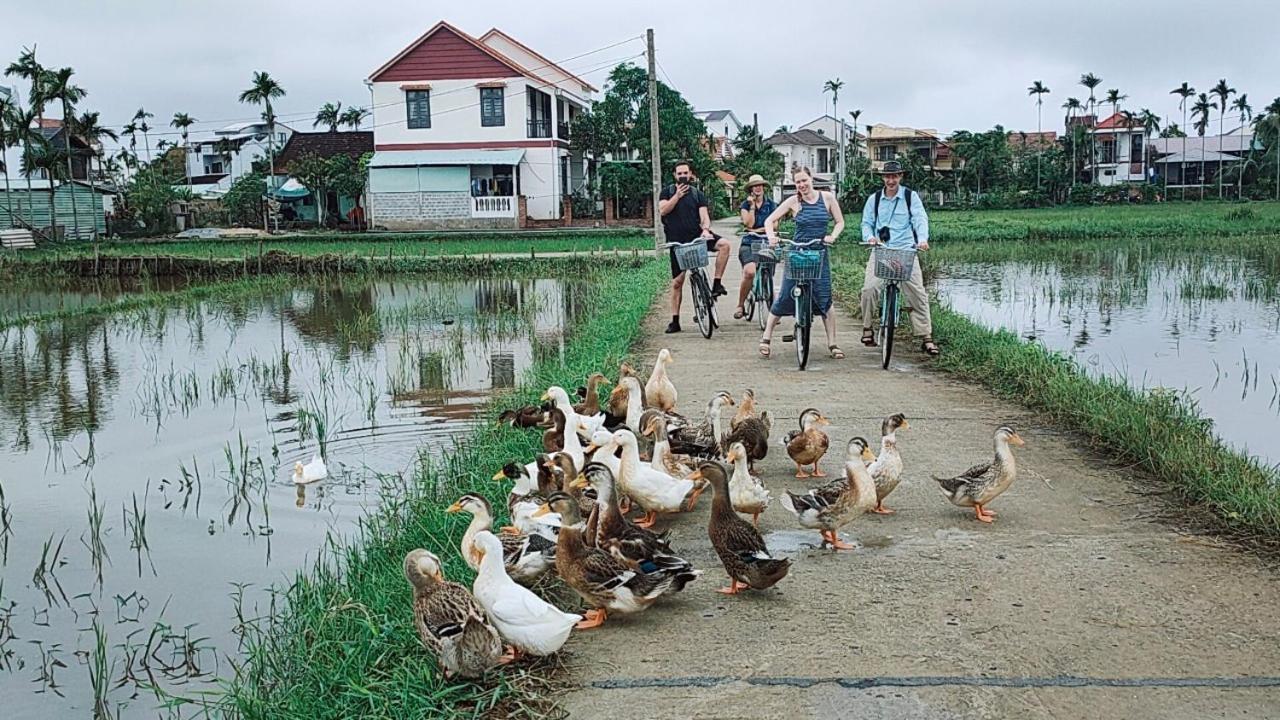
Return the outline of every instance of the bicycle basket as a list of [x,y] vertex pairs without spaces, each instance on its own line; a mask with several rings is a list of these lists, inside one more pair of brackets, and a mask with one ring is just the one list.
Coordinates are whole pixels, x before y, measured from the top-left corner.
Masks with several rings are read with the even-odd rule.
[[914,249],[893,249],[878,245],[874,250],[874,273],[877,278],[885,280],[902,282],[910,279],[913,271],[916,252]]
[[692,244],[680,246],[674,249],[677,265],[679,269],[683,271],[705,267],[708,263],[708,252],[705,241],[699,241]]
[[787,253],[786,268],[786,278],[795,281],[817,280],[821,274],[823,258],[823,252],[815,250],[793,250]]
[[767,240],[761,240],[753,241],[752,248],[752,253],[754,261],[760,264],[773,264],[777,262],[776,248],[770,248]]

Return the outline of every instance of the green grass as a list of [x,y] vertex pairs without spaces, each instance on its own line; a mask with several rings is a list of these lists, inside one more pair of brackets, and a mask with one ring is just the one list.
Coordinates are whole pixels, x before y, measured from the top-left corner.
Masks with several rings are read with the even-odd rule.
[[[1063,207],[1042,209],[985,211],[975,210],[943,210],[930,208],[930,238],[939,243],[963,241],[993,241],[1087,240],[1102,238],[1164,238],[1178,235],[1203,237],[1263,234],[1280,234],[1280,203],[1219,204],[1210,202],[1196,203],[1169,203],[1144,205]],[[846,216],[846,229],[842,239],[860,241],[861,214]]]
[[[266,239],[262,244],[262,252],[279,251],[303,256],[338,255],[350,257],[416,257],[450,255],[513,254],[644,249],[653,247],[652,236],[640,230],[610,230],[596,232],[465,235],[456,236],[420,234],[321,236],[305,236]],[[104,256],[167,256],[209,258],[257,258],[259,251],[259,240],[178,240],[131,242],[127,241],[101,243],[99,252]],[[60,257],[93,256],[94,249],[91,244],[62,243],[14,254],[18,260],[52,255]]]
[[[1107,451],[1115,460],[1138,465],[1175,490],[1190,504],[1209,508],[1233,532],[1274,541],[1280,538],[1280,473],[1230,448],[1213,433],[1211,421],[1201,417],[1194,403],[1180,394],[1135,390],[1122,379],[1091,376],[1071,358],[1022,339],[1011,332],[990,330],[935,302],[933,308],[934,336],[944,348],[944,354],[932,365],[987,387],[997,395],[1039,411],[1044,419],[1085,434],[1095,446]],[[846,245],[833,260],[833,284],[842,304],[856,312],[865,262]]]
[[[220,709],[251,718],[309,718],[394,717],[468,718],[488,715],[542,717],[551,700],[541,668],[507,667],[481,682],[445,681],[416,636],[410,613],[410,592],[402,573],[402,558],[408,550],[423,546],[441,555],[449,578],[469,584],[473,576],[458,555],[457,543],[469,517],[446,515],[443,509],[462,492],[479,491],[502,509],[507,487],[490,479],[495,470],[507,461],[532,457],[540,446],[536,434],[485,424],[445,459],[417,468],[413,493],[391,500],[362,524],[358,537],[347,546],[327,546],[317,567],[301,575],[285,594],[286,605],[276,613],[273,623],[248,634],[248,658],[228,687]],[[533,402],[549,384],[577,387],[592,370],[613,373],[642,333],[643,318],[668,279],[666,263],[645,261],[634,268],[598,272],[587,315],[574,330],[562,359],[536,363],[513,394],[495,401],[495,407]]]

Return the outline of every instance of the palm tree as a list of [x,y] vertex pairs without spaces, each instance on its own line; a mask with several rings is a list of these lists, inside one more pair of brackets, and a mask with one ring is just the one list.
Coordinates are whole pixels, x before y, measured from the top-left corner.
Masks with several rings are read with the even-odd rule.
[[[1107,95],[1104,101],[1113,105],[1113,117],[1117,117],[1117,125],[1121,119],[1119,106],[1122,100],[1127,99],[1127,96],[1121,94],[1119,90],[1114,88],[1107,91]],[[1118,166],[1120,162],[1120,150],[1121,134],[1118,128],[1116,132],[1113,136],[1112,149],[1112,161]],[[1127,127],[1124,135],[1127,139]]]
[[320,125],[326,125],[330,133],[336,132],[342,118],[341,110],[342,104],[340,101],[335,105],[334,103],[325,103],[323,107],[317,112],[313,125],[314,128]]
[[838,96],[845,83],[838,78],[824,82],[823,91],[832,93],[833,103],[833,116],[839,125],[837,135],[838,151],[836,179],[837,194],[842,190],[841,186],[844,161],[844,122],[839,118],[838,105]]
[[67,179],[70,184],[70,191],[73,216],[73,227],[76,239],[80,237],[78,221],[78,210],[74,184],[74,173],[72,163],[72,152],[70,143],[74,118],[73,105],[83,100],[87,93],[81,88],[70,83],[75,71],[68,66],[48,73],[45,90],[46,95],[50,100],[57,99],[61,101],[63,112],[63,121],[64,152],[67,165]]
[[854,134],[854,140],[853,147],[855,160],[858,156],[858,149],[857,132],[858,120],[863,112],[860,108],[849,112],[849,114],[853,120]]
[[1075,128],[1072,127],[1071,120],[1075,117],[1075,113],[1080,110],[1082,106],[1079,100],[1073,97],[1069,97],[1061,107],[1067,111],[1065,123],[1067,130],[1071,134],[1072,150],[1071,185],[1073,188],[1076,182],[1077,170],[1077,148]]
[[[1028,89],[1028,94],[1035,96],[1037,108],[1037,148],[1042,147],[1040,146],[1042,131],[1042,95],[1050,93],[1050,89],[1046,86],[1040,80],[1036,80]],[[1039,189],[1041,185],[1041,173],[1040,152],[1038,149],[1037,154],[1037,188]]]
[[4,176],[6,204],[6,210],[10,219],[9,226],[16,227],[14,211],[12,205],[14,197],[11,190],[8,167],[5,161],[7,150],[10,146],[10,139],[12,135],[9,129],[13,112],[16,108],[15,102],[8,94],[0,95],[0,170]]
[[[137,163],[136,144],[136,135],[138,131],[137,123],[131,122],[123,126],[120,135],[129,137],[129,148],[128,152],[133,156],[132,160],[125,163],[127,167],[131,167]],[[121,153],[125,152],[122,148]]]
[[[1218,141],[1218,150],[1221,155],[1223,148],[1224,118],[1230,96],[1236,93],[1236,89],[1229,87],[1225,78],[1219,80],[1217,84],[1209,91],[1219,99],[1215,106],[1220,110],[1220,129]],[[1218,170],[1218,186],[1219,198],[1221,201],[1223,194],[1223,187],[1222,166],[1220,162]]]
[[226,137],[222,137],[215,143],[214,148],[215,153],[224,161],[224,165],[223,172],[234,175],[232,165],[235,147],[233,143]]
[[191,190],[191,181],[188,161],[189,149],[189,128],[198,121],[185,112],[176,112],[170,122],[170,126],[179,130],[182,138],[184,175],[186,179],[189,193]]
[[791,132],[789,125],[781,125],[775,130],[775,134],[783,133],[787,133]]
[[32,144],[25,150],[22,158],[23,172],[29,176],[35,170],[42,170],[49,179],[49,198],[50,238],[57,239],[56,206],[55,202],[56,194],[56,180],[62,178],[65,172],[64,153],[44,139],[43,135],[37,135],[39,141]]
[[[1089,98],[1088,102],[1089,114],[1093,115],[1095,129],[1097,123],[1095,90],[1103,80],[1091,73],[1082,74],[1078,83],[1089,89]],[[1096,182],[1096,163],[1097,159],[1096,146],[1096,132],[1090,132],[1090,158],[1087,164],[1093,168],[1090,176],[1091,182]]]
[[34,205],[34,193],[30,173],[25,171],[28,166],[27,157],[34,157],[37,147],[47,142],[37,127],[38,115],[36,108],[25,110],[15,105],[10,112],[9,121],[9,140],[13,147],[21,148],[20,152],[21,164],[26,180],[29,217],[27,224],[29,228],[35,228]]
[[140,131],[144,137],[144,144],[147,154],[147,162],[150,163],[152,159],[148,133],[150,129],[146,119],[155,117],[152,113],[148,112],[143,108],[139,108],[132,120],[137,124],[137,131]]
[[1200,93],[1192,108],[1192,114],[1195,118],[1194,128],[1201,140],[1200,196],[1203,200],[1203,192],[1205,169],[1205,151],[1203,139],[1210,119],[1211,111],[1217,108],[1217,104],[1209,99],[1206,93]]
[[27,80],[30,84],[30,91],[28,95],[28,102],[35,111],[36,118],[43,126],[43,112],[47,97],[43,91],[47,73],[44,67],[39,64],[36,58],[36,49],[34,45],[30,48],[25,47],[17,60],[9,64],[4,72],[4,76],[15,76]]
[[[75,122],[75,133],[88,144],[90,152],[88,175],[91,191],[96,199],[97,195],[96,180],[92,171],[92,160],[97,159],[101,167],[101,155],[102,139],[107,138],[117,141],[118,135],[113,131],[99,123],[99,112],[85,112]],[[97,218],[93,223],[95,239],[96,238]]]
[[[1150,166],[1149,162],[1149,138],[1160,130],[1160,118],[1147,108],[1142,108],[1138,115],[1138,121],[1142,126],[1144,131],[1143,144],[1143,161],[1144,171]],[[1164,195],[1167,199],[1167,174],[1165,174],[1165,188]]]
[[370,115],[370,111],[364,107],[350,106],[342,113],[338,124],[349,127],[353,131],[359,131],[361,123]]
[[[1238,96],[1231,106],[1235,110],[1239,111],[1241,125],[1242,127],[1249,122],[1252,116],[1252,109],[1247,100],[1247,93]],[[1249,163],[1252,159],[1252,142],[1247,150],[1248,156],[1241,164],[1238,175],[1237,192],[1237,200],[1242,199],[1243,177]]]
[[274,130],[275,116],[272,105],[272,100],[277,98],[284,97],[286,93],[282,86],[265,71],[255,71],[253,78],[252,86],[240,94],[238,102],[265,106],[264,117],[268,125],[269,155],[269,161],[273,190],[275,182],[274,161]]
[[[1170,91],[1170,94],[1174,94],[1180,96],[1179,106],[1183,113],[1183,119],[1182,128],[1187,127],[1187,107],[1188,99],[1194,96],[1195,92],[1194,88],[1184,81],[1180,86]],[[1186,148],[1186,134],[1184,130],[1183,134],[1182,151],[1183,159],[1180,165],[1180,170],[1182,189],[1182,199],[1185,200],[1186,194],[1185,168]]]

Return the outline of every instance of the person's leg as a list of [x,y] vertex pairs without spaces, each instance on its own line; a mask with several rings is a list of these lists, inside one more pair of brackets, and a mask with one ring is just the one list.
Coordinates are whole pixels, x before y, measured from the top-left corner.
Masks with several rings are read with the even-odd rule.
[[932,330],[931,315],[928,295],[923,280],[921,266],[916,258],[910,280],[901,284],[907,300],[911,308],[910,315],[913,333],[928,342],[932,342]]
[[868,261],[864,276],[864,282],[860,297],[863,334],[863,343],[868,345],[867,340],[871,331],[879,309],[880,297],[882,282],[875,276],[874,267],[874,257]]
[[716,254],[714,278],[712,290],[713,296],[728,295],[727,290],[723,287],[722,280],[725,271],[730,257],[731,244],[726,238],[717,238],[714,242],[714,249]]
[[766,358],[771,357],[771,341],[774,330],[780,318],[770,311],[767,318],[766,325],[761,338],[759,347],[759,351],[762,356]]
[[681,307],[684,281],[687,273],[681,272],[673,278],[671,285],[671,297],[672,319],[667,329],[668,333],[680,332],[680,326],[679,319]]
[[745,301],[753,283],[757,267],[756,262],[751,262],[743,265],[743,274],[739,289],[739,295],[735,317],[739,317],[738,313],[743,313],[745,309]]

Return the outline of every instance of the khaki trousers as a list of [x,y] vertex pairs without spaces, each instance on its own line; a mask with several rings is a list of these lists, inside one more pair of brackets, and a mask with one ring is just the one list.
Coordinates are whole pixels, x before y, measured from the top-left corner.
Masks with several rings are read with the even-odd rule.
[[[918,258],[916,258],[910,280],[898,283],[900,290],[910,308],[909,316],[914,334],[921,337],[931,336],[932,330],[929,300],[924,286],[922,273]],[[882,287],[884,282],[874,274],[874,256],[868,260],[865,272],[864,283],[860,298],[863,329],[871,328],[880,308]]]

